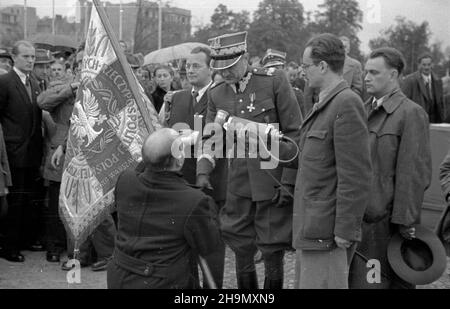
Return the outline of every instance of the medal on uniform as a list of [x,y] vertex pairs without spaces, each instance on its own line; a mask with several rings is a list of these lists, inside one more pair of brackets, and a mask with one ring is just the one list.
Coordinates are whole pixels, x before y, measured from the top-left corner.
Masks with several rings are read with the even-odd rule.
[[255,93],[251,93],[249,97],[250,99],[250,105],[249,105],[246,107],[251,114],[255,109],[256,109],[254,105],[255,100],[256,96],[256,94]]

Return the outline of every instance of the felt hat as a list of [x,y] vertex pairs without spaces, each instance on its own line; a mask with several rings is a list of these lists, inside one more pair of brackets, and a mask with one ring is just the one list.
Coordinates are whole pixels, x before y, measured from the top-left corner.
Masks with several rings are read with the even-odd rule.
[[423,285],[431,283],[440,278],[445,271],[447,263],[445,250],[442,243],[435,233],[419,225],[415,225],[415,238],[411,240],[405,239],[398,233],[393,236],[388,245],[388,260],[392,268],[397,275],[405,281],[415,285]]
[[45,64],[52,63],[55,61],[50,51],[45,49],[36,49],[35,52],[35,64]]
[[9,59],[13,62],[12,56],[10,54],[6,49],[0,48],[0,58],[7,58]]
[[217,70],[221,70],[229,68],[236,64],[242,57],[247,51],[247,45],[246,41],[247,37],[247,32],[245,31],[231,34],[227,34],[216,37],[209,40],[211,51],[211,59],[210,68]]

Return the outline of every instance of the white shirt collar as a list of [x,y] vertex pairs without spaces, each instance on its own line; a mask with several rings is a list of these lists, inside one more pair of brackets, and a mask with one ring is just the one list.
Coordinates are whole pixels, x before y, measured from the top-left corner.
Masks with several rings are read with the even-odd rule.
[[425,82],[431,82],[431,75],[428,75],[422,74],[422,77]]
[[13,69],[19,77],[24,85],[26,85],[26,80],[27,78],[29,76],[18,69],[14,66]]
[[372,98],[375,99],[373,100],[377,102],[377,108],[380,108],[385,100],[388,96],[389,95],[386,95],[378,99],[374,98],[376,97]]
[[[198,103],[206,92],[209,87],[211,86],[212,82],[211,80],[210,83],[209,83],[204,87],[198,91],[198,94],[196,98],[196,99]],[[191,93],[193,94],[195,90],[193,89],[195,88],[192,88]]]

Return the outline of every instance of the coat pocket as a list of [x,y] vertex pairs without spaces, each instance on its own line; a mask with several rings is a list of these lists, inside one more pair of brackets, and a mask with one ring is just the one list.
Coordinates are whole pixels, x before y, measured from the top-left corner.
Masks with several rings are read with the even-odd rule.
[[333,199],[324,201],[303,199],[305,207],[305,215],[303,219],[304,224],[303,227],[303,238],[310,240],[327,240],[334,239],[334,232],[336,212],[336,200],[334,197]]
[[326,145],[325,141],[327,137],[328,132],[324,130],[312,130],[307,132],[306,139],[303,148],[303,157],[307,160],[311,160],[313,161],[318,160],[320,161],[325,159],[326,149]]

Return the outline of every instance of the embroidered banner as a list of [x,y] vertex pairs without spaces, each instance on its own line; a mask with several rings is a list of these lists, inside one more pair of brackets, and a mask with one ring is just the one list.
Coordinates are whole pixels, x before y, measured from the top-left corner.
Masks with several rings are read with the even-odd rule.
[[102,8],[96,0],[92,9],[81,72],[81,84],[78,90],[71,119],[71,124],[68,136],[64,170],[62,178],[60,196],[60,211],[67,229],[78,246],[109,213],[114,201],[114,189],[118,175],[126,169],[135,167],[141,159],[141,150],[143,142],[148,134],[161,127],[156,111],[134,75],[112,32],[111,27]]

